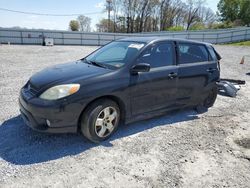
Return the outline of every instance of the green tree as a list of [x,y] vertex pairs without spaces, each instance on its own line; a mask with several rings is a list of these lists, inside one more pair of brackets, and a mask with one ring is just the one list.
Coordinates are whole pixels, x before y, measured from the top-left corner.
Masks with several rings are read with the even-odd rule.
[[79,24],[77,20],[71,20],[69,24],[69,29],[72,31],[79,31]]
[[199,22],[195,24],[190,27],[190,30],[204,30],[205,29],[205,25],[201,22]]
[[246,25],[250,26],[250,0],[220,0],[218,4],[219,16],[220,16],[222,21],[230,22],[234,22],[238,20],[239,20],[245,25]]
[[220,29],[233,28],[233,26],[234,26],[232,22],[223,22],[219,23],[216,23],[212,24],[210,28],[213,29]]
[[240,1],[243,1],[241,0],[220,0],[217,6],[218,7],[219,15],[220,16],[222,21],[229,21],[233,22],[237,19],[239,19],[240,9]]
[[182,26],[174,26],[170,27],[166,30],[169,31],[183,31],[184,29],[184,27]]
[[241,0],[240,7],[240,12],[239,16],[242,22],[248,26],[250,26],[250,0]]

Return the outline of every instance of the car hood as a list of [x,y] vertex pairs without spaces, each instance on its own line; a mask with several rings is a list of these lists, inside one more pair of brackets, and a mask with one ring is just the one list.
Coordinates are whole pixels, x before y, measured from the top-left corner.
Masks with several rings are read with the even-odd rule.
[[45,69],[33,75],[30,79],[30,84],[38,90],[39,90],[45,87],[54,83],[58,84],[58,83],[68,81],[79,78],[80,79],[84,79],[104,74],[110,72],[111,70],[84,63],[81,61],[75,61],[77,62],[72,62],[64,64],[56,65]]

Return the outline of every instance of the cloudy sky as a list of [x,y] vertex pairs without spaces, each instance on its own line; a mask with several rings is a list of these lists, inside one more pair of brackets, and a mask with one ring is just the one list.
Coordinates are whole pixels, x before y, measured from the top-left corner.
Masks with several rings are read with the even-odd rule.
[[[91,27],[95,28],[96,23],[102,18],[107,17],[107,14],[103,12],[105,0],[0,0],[0,8],[29,12],[43,13],[52,14],[85,14],[91,18],[92,22]],[[76,18],[76,16],[62,17],[43,16],[35,15],[28,15],[16,13],[8,12],[0,10],[0,27],[10,27],[17,26],[29,28],[42,28],[46,29],[67,30],[68,28],[69,21]],[[211,8],[216,12],[216,7],[219,0],[207,0],[207,6]],[[89,13],[97,13],[95,14],[87,14]]]

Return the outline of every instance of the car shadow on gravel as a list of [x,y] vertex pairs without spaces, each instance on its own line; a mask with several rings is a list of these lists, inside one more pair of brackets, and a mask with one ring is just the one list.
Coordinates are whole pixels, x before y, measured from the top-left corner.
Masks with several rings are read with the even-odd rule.
[[119,139],[125,137],[159,126],[167,126],[179,122],[192,120],[198,118],[197,113],[192,110],[183,110],[183,111],[172,113],[161,117],[135,123],[127,125],[121,125],[116,133],[108,140],[100,144],[100,145],[92,143],[83,137],[80,133],[76,134],[48,134],[36,132],[31,129],[24,124],[20,116],[15,117],[8,120],[3,123],[0,127],[0,157],[10,163],[18,165],[26,165],[44,162],[53,160],[72,155],[76,155],[96,146],[112,147],[111,141]]

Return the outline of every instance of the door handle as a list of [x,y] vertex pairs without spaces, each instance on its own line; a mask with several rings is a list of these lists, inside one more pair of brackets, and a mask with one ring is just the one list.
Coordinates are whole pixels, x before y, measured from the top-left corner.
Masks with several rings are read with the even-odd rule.
[[208,71],[206,72],[212,73],[216,71],[218,69],[210,68],[206,70]]
[[173,72],[172,72],[168,74],[168,77],[171,79],[173,79],[177,77],[179,75],[177,73]]

